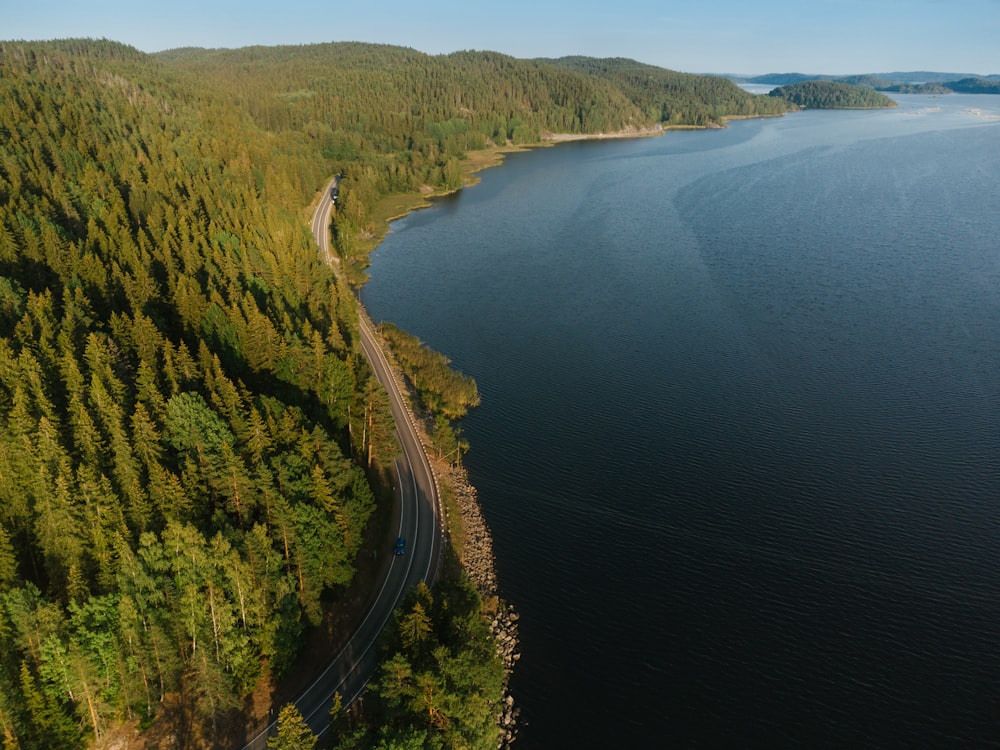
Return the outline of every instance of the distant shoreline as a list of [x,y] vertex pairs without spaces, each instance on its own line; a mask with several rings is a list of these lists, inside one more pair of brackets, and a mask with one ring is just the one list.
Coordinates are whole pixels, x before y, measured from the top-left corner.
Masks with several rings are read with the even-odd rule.
[[569,133],[546,133],[541,136],[542,142],[563,142],[585,140],[616,139],[651,137],[662,135],[666,129],[661,123],[649,128],[630,129],[608,133],[583,133],[579,134]]
[[[711,122],[705,125],[665,125],[661,123],[649,128],[623,130],[609,133],[586,133],[582,134],[568,133],[548,133],[542,135],[540,145],[547,145],[556,143],[587,140],[618,139],[653,137],[662,135],[669,131],[707,130],[725,128],[728,122],[733,120],[760,119],[774,117],[782,117],[789,112],[779,114],[755,115],[730,115],[721,117],[721,123]],[[788,110],[792,112],[797,110]]]

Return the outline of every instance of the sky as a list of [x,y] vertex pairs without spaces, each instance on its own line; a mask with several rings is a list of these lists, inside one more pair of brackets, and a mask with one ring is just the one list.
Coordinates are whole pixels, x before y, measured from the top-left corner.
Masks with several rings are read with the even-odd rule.
[[572,56],[623,57],[684,72],[756,75],[778,71],[838,75],[921,70],[1000,75],[1000,0],[684,0],[462,0],[374,0],[267,0],[0,0],[0,39],[107,38],[150,52],[180,47],[226,47],[356,41],[402,45],[433,55],[469,49],[498,51],[519,58]]

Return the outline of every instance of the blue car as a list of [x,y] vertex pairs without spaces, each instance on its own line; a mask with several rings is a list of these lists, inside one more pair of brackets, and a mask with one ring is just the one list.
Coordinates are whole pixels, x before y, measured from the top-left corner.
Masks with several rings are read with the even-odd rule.
[[398,537],[396,541],[395,548],[395,555],[403,555],[405,552],[405,545],[406,541],[404,537]]

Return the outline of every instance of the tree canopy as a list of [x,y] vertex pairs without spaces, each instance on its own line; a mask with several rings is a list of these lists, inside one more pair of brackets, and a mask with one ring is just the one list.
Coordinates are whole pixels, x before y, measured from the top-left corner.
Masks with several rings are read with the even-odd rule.
[[279,673],[296,654],[302,627],[319,622],[324,593],[350,583],[365,526],[374,506],[372,488],[354,457],[363,450],[351,440],[351,416],[364,413],[369,376],[358,351],[352,294],[319,259],[300,214],[330,169],[301,137],[275,141],[231,105],[133,49],[106,41],[0,45],[0,382],[0,727],[23,748],[80,746],[84,736],[99,737],[117,720],[152,718],[165,695],[181,694],[206,717],[239,705],[267,663]]
[[672,126],[704,126],[710,123],[720,124],[727,117],[769,116],[786,113],[789,108],[783,102],[748,93],[726,78],[681,73],[622,58],[610,58],[602,59],[574,56],[545,61],[558,66],[609,81],[622,91],[650,120]]
[[371,689],[365,721],[353,729],[341,730],[336,747],[340,750],[405,747],[420,750],[468,748],[482,750],[493,750],[498,746],[499,732],[497,717],[502,708],[503,668],[487,623],[483,618],[481,598],[465,575],[450,578],[433,593],[421,584],[397,612],[383,643],[383,661]]

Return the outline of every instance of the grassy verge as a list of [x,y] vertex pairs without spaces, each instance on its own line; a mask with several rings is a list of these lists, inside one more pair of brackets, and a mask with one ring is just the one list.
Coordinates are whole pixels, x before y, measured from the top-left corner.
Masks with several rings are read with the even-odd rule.
[[[370,236],[363,238],[361,249],[368,254],[377,246],[388,232],[390,222],[403,217],[412,211],[429,207],[433,199],[450,193],[455,190],[435,189],[426,186],[420,191],[388,195],[377,201],[372,207],[370,213],[371,224],[374,230]],[[463,175],[463,188],[477,184],[478,180],[477,173],[488,168],[501,165],[506,154],[528,150],[526,147],[511,146],[507,147],[492,147],[478,151],[469,151],[461,164]]]
[[446,527],[450,543],[459,559],[464,559],[465,541],[465,529],[458,499],[455,493],[446,481],[442,481],[439,494],[442,507],[445,515]]

